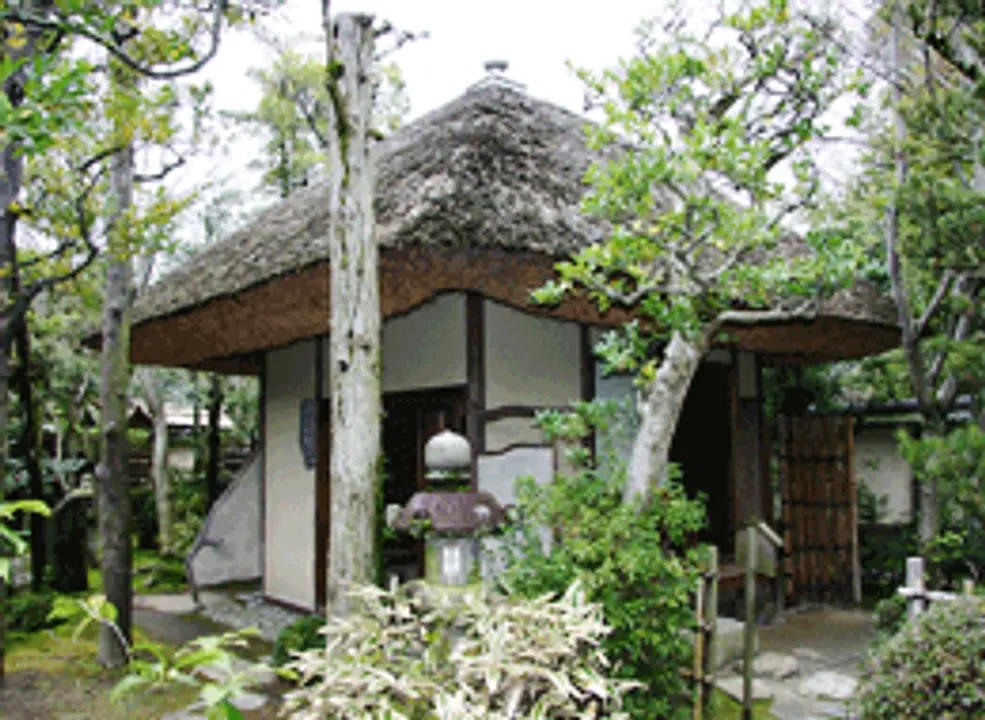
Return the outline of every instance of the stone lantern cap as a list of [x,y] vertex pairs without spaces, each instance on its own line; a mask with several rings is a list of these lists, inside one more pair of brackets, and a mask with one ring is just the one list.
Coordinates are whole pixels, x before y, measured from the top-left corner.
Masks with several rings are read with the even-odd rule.
[[425,467],[431,470],[457,470],[469,467],[471,463],[471,446],[468,440],[460,434],[446,429],[432,436],[425,445],[424,452]]
[[487,492],[420,492],[414,495],[393,524],[394,529],[409,530],[414,522],[429,521],[427,532],[451,534],[470,534],[482,529],[496,527],[504,521],[505,513],[494,496]]

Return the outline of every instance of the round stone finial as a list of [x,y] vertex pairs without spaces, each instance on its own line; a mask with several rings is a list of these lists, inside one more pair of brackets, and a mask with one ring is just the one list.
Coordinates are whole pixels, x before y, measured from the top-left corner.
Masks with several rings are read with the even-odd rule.
[[460,434],[446,429],[436,434],[426,443],[424,451],[426,468],[430,470],[454,470],[469,467],[471,463],[471,446],[468,440]]
[[484,68],[486,72],[492,74],[496,73],[503,74],[508,70],[509,65],[508,61],[501,59],[493,59],[484,63]]

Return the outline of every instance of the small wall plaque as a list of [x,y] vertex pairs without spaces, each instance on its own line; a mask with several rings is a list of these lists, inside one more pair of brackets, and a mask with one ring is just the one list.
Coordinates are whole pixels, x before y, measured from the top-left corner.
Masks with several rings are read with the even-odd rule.
[[311,470],[315,468],[316,458],[316,436],[317,432],[316,421],[316,401],[312,398],[307,398],[301,401],[300,410],[299,435],[299,442],[305,468]]

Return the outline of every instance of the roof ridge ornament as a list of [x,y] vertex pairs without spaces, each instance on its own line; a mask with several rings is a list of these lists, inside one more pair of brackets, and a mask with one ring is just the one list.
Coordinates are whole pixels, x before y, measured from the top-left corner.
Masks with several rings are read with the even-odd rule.
[[478,81],[469,86],[468,90],[474,90],[489,87],[502,87],[521,92],[527,92],[526,85],[507,76],[507,72],[509,68],[509,62],[504,59],[494,59],[487,60],[483,65],[486,74]]

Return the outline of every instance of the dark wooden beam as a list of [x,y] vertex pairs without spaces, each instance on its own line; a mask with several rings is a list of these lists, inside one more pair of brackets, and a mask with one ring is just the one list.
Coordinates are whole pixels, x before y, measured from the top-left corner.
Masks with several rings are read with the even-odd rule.
[[473,488],[477,487],[478,456],[485,451],[485,335],[484,331],[485,323],[484,302],[482,294],[470,292],[466,295],[467,371],[468,401],[467,422],[468,438],[471,444],[472,455],[471,474]]
[[315,586],[315,608],[321,611],[325,606],[327,595],[327,580],[328,534],[330,519],[330,491],[329,478],[330,448],[325,447],[327,436],[324,426],[330,416],[329,408],[325,407],[323,396],[324,374],[324,340],[321,335],[314,339],[315,350],[314,355],[316,452],[316,457],[314,477],[315,511],[315,556],[314,560]]
[[[580,352],[580,393],[582,401],[589,401],[594,399],[597,391],[596,384],[596,360],[591,340],[591,330],[589,326],[583,324],[579,326]],[[590,453],[591,461],[593,468],[596,461],[596,451],[595,434],[594,429],[584,440],[584,446]]]
[[259,381],[259,437],[260,459],[260,531],[259,535],[261,586],[261,592],[266,593],[266,569],[265,564],[266,550],[265,546],[266,536],[266,465],[267,453],[266,446],[268,438],[266,425],[267,413],[266,409],[267,393],[267,373],[266,368],[267,354],[263,353],[261,363]]

